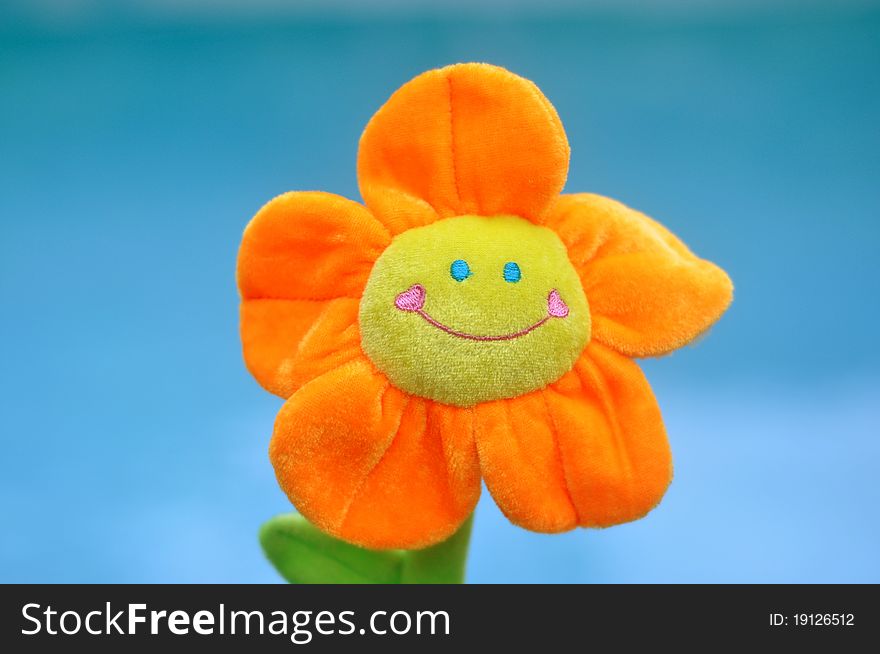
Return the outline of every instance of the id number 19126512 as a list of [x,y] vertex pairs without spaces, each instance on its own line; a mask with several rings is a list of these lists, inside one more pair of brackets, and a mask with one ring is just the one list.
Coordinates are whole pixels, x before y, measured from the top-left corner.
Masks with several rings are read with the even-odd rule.
[[796,613],[789,616],[779,613],[771,613],[769,620],[770,626],[822,627],[835,626],[854,626],[855,622],[854,613]]

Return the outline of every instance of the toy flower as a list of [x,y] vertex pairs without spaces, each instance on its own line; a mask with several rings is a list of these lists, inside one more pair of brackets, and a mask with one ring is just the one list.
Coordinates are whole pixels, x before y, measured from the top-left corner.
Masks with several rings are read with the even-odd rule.
[[721,268],[699,258],[659,223],[613,200],[590,194],[560,195],[567,176],[569,148],[558,114],[534,84],[500,68],[482,64],[463,64],[424,73],[399,89],[369,122],[359,144],[358,179],[365,206],[324,192],[293,192],[265,204],[245,230],[238,263],[243,349],[248,369],[266,389],[287,399],[276,420],[269,453],[281,486],[300,513],[329,535],[370,548],[420,548],[445,540],[472,514],[484,483],[505,515],[515,524],[538,532],[559,532],[578,527],[603,527],[638,519],[658,504],[672,478],[671,456],[659,409],[648,383],[632,358],[665,354],[697,338],[717,320],[732,300],[732,284]]

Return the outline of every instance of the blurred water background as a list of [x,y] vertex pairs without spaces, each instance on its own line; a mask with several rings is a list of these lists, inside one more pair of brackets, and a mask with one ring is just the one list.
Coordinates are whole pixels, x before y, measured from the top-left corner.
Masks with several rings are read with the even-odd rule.
[[880,582],[880,419],[880,347],[875,347],[880,317],[880,6],[871,2],[513,2],[354,3],[200,2],[6,1],[0,9],[0,407],[0,582],[264,582],[278,579],[255,543],[261,521],[290,507],[275,482],[266,450],[279,400],[262,391],[244,370],[239,351],[234,263],[242,228],[261,203],[287,189],[322,189],[357,198],[355,159],[358,135],[371,115],[396,87],[429,67],[482,59],[534,79],[558,109],[574,152],[567,189],[612,195],[665,222],[701,255],[726,267],[738,287],[732,310],[698,346],[644,364],[665,414],[676,462],[676,479],[661,506],[641,522],[606,530],[543,537],[511,526],[485,493],[476,517],[469,577],[472,582]]

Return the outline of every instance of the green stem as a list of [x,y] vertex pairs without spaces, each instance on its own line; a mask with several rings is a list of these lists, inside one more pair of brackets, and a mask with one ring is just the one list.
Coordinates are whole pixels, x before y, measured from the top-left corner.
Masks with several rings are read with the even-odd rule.
[[271,519],[260,528],[260,542],[267,557],[286,580],[292,583],[350,583],[463,584],[473,517],[469,517],[455,534],[443,542],[421,550],[404,550],[376,551],[362,548],[327,535],[298,514],[284,514]]
[[420,550],[407,551],[403,560],[400,583],[405,584],[464,584],[467,557],[473,521],[473,513],[450,538],[436,545]]

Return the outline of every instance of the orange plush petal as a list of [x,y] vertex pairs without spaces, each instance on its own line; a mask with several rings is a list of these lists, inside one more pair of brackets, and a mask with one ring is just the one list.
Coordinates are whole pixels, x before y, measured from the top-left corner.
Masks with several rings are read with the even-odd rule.
[[652,356],[667,353],[691,341],[709,328],[728,307],[732,299],[732,283],[724,271],[710,262],[696,257],[685,245],[663,226],[644,215],[608,198],[589,194],[563,195],[547,216],[545,224],[560,235],[581,278],[590,305],[593,338],[629,356]]
[[535,531],[556,532],[576,527],[605,527],[641,518],[659,502],[671,479],[671,456],[660,413],[649,385],[635,363],[600,344],[592,343],[573,370],[552,386],[509,402],[507,417],[502,401],[476,407],[476,439],[485,481],[497,504],[513,523]]
[[375,261],[390,241],[389,233],[364,206],[340,196],[322,192],[290,192],[277,197],[261,208],[244,232],[238,260],[238,283],[243,300],[266,299],[326,300],[342,297],[359,298]]
[[400,88],[372,118],[360,141],[358,172],[360,188],[366,203],[394,234],[445,217],[466,214],[512,214],[535,220],[543,214],[563,187],[567,175],[569,150],[564,130],[553,107],[534,84],[503,69],[485,64],[460,64],[424,73]]
[[516,398],[476,405],[473,410],[475,415],[475,435],[484,479],[489,490],[498,505],[511,522],[532,530],[551,533],[569,530],[578,524],[577,515],[564,473],[558,439],[545,397],[540,391]]
[[271,392],[286,397],[309,380],[352,359],[360,353],[357,323],[358,301],[374,261],[391,240],[388,232],[362,205],[332,194],[313,192],[285,194],[274,199],[261,209],[245,230],[238,258],[238,282],[242,297],[240,329],[246,364],[257,380]]
[[448,412],[421,399],[407,396],[390,385],[385,376],[375,371],[363,357],[334,370],[305,385],[290,398],[278,415],[269,453],[280,485],[301,514],[325,531],[344,540],[375,549],[425,547],[449,537],[474,509],[480,493],[480,475],[468,412]]
[[286,398],[304,384],[320,375],[362,355],[360,347],[360,333],[357,325],[359,301],[351,298],[340,298],[324,301],[296,300],[251,300],[242,302],[240,310],[240,329],[246,365],[255,378],[270,392]]

